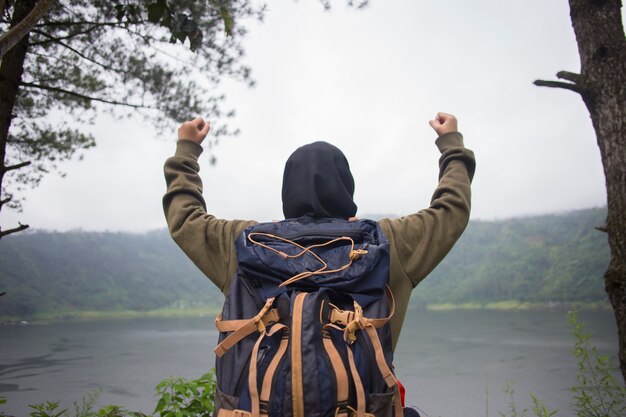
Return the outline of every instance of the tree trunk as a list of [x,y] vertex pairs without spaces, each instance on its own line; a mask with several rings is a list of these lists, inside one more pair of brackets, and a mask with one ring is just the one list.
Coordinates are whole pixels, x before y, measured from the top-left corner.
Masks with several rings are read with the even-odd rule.
[[[28,14],[28,15],[21,19],[17,25],[12,25],[11,29],[1,36],[0,37],[0,59],[25,36],[30,32],[35,25],[51,7],[52,7],[56,0],[39,0],[37,3]],[[4,5],[0,3],[0,10],[3,10]]]
[[[22,166],[25,164],[19,164],[11,166],[6,166],[6,151],[8,136],[20,82],[21,82],[28,45],[28,32],[16,45],[5,54],[0,64],[0,208],[10,200],[3,195],[3,189],[2,185],[6,173]],[[16,2],[11,22],[11,29],[21,22],[30,12],[35,6],[37,2],[36,0],[24,0]],[[0,238],[8,234],[23,230],[29,226],[22,225],[12,229],[0,231]]]
[[621,0],[570,0],[570,14],[578,46],[581,63],[581,72],[576,82],[580,94],[590,114],[600,150],[606,180],[608,210],[607,221],[607,231],[611,254],[611,260],[604,277],[605,289],[614,310],[618,331],[620,369],[626,383],[626,40],[621,15]]

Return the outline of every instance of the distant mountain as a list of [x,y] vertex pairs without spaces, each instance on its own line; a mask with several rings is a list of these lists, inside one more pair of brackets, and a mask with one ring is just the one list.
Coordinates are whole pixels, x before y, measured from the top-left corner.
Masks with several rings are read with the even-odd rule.
[[466,231],[442,263],[413,291],[413,298],[424,303],[449,303],[486,302],[509,300],[537,302],[560,301],[606,301],[607,297],[604,291],[603,275],[609,263],[610,253],[606,234],[594,228],[605,224],[606,208],[575,211],[563,214],[557,214],[498,221],[471,221]]
[[165,229],[144,234],[77,232],[55,233],[51,232],[23,233],[3,238],[0,242],[0,291],[7,291],[6,295],[0,298],[0,315],[25,317],[33,314],[60,311],[91,310],[147,310],[177,305],[221,304],[221,294],[211,283],[186,257],[172,240]]
[[[144,234],[77,232],[56,233],[52,232],[24,233],[9,236],[0,240],[0,291],[8,294],[0,298],[0,316],[27,317],[40,313],[93,310],[148,310],[173,306],[220,305],[223,297],[205,276],[193,265],[172,241],[165,229]],[[602,278],[609,259],[609,250],[605,234],[593,228],[604,223],[606,209],[589,209],[569,213],[498,221],[472,221],[465,233],[447,257],[412,294],[417,303],[466,302],[482,302],[506,300],[533,301],[605,301]]]

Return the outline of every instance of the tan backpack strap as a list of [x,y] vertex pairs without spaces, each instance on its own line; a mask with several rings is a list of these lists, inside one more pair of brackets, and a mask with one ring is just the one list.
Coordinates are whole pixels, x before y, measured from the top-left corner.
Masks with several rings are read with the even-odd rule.
[[[264,332],[267,324],[269,324],[273,321],[277,321],[279,317],[276,309],[270,310],[271,305],[273,304],[274,298],[269,298],[264,306],[258,314],[250,319],[246,320],[232,320],[242,325],[235,330],[219,344],[216,347],[214,351],[217,357],[221,357],[232,347],[247,336],[257,331],[260,332]],[[216,327],[228,328],[232,327],[227,323],[230,321],[222,321],[220,314],[216,319]]]
[[260,400],[258,391],[257,372],[257,361],[258,353],[261,342],[265,336],[265,332],[262,332],[254,346],[251,354],[249,370],[248,387],[250,395],[251,403],[251,417],[260,417]]
[[[221,320],[221,313],[215,318],[215,325],[219,332],[230,332],[235,331],[247,324],[255,318],[248,319],[228,320]],[[266,326],[273,322],[278,322],[280,318],[277,309],[270,309],[262,318],[262,323]]]
[[347,406],[349,398],[349,379],[342,359],[338,351],[332,341],[329,331],[325,328],[323,330],[323,345],[326,351],[334,371],[336,379],[337,397],[337,402],[338,406],[336,416],[339,417],[347,417],[347,411],[340,412],[341,407],[345,410]]
[[387,364],[384,354],[382,346],[376,330],[372,325],[367,325],[364,329],[371,341],[375,352],[375,357],[377,364],[382,376],[386,383],[389,388],[397,387],[397,381],[393,373]]
[[400,391],[399,387],[396,387],[396,391],[394,395],[394,417],[403,417],[404,415],[401,397]]
[[364,388],[359,374],[355,364],[354,357],[351,347],[348,344],[347,348],[349,365],[352,376],[357,398],[357,402],[356,417],[365,417],[365,412],[366,402]]
[[292,332],[293,332],[291,353],[292,367],[291,369],[292,373],[292,397],[293,417],[304,417],[304,403],[302,357],[301,335],[302,331],[302,314],[305,297],[309,294],[302,292],[296,295],[293,306],[292,321]]
[[279,331],[284,330],[281,339],[278,349],[267,368],[263,380],[260,397],[260,410],[261,416],[267,416],[268,414],[267,405],[271,396],[272,382],[278,366],[286,351],[289,343],[289,328],[281,323],[274,325],[268,335],[271,336]]
[[[331,304],[332,309],[330,313],[329,320],[332,323],[345,326],[349,325],[359,317],[358,308],[355,307],[355,311],[346,310],[342,310]],[[370,323],[376,328],[380,328],[389,322],[395,313],[395,300],[390,288],[386,286],[385,293],[388,301],[390,313],[387,317],[381,318],[363,318]]]
[[223,409],[223,408],[218,411],[217,417],[251,417],[251,416],[250,412],[242,410],[231,410]]

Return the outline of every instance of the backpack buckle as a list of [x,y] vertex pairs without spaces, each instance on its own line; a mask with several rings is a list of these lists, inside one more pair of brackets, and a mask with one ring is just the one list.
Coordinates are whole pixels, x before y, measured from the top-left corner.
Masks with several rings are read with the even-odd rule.
[[257,315],[253,317],[253,321],[256,326],[259,333],[265,332],[266,326],[266,322],[263,320],[266,315],[271,307],[274,301],[274,297],[267,299],[267,300],[264,306]]
[[346,326],[354,319],[354,312],[347,310],[341,310],[331,304],[333,308],[329,316],[329,321],[334,324],[338,324]]
[[344,332],[344,340],[349,344],[353,344],[356,340],[356,331],[364,329],[367,324],[367,319],[363,316],[363,312],[361,307],[355,300],[354,304],[355,308],[353,319],[346,325]]

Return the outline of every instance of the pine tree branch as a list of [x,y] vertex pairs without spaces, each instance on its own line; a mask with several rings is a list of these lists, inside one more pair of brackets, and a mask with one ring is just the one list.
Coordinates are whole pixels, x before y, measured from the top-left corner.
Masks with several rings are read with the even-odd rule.
[[143,109],[158,110],[159,108],[154,106],[150,106],[135,104],[104,99],[105,98],[94,97],[57,87],[48,86],[25,82],[21,82],[19,85],[28,88],[33,88],[59,93],[66,94],[75,97],[91,101],[101,102],[106,104],[123,106],[138,109]]
[[71,33],[62,37],[55,37],[45,32],[33,28],[33,33],[48,37],[48,40],[44,41],[31,42],[29,45],[34,46],[43,45],[64,40],[71,39],[77,36],[90,33],[98,29],[104,28],[121,29],[127,32],[141,37],[145,39],[143,35],[137,33],[130,30],[128,24],[139,25],[148,23],[147,19],[142,21],[130,22],[91,22],[87,21],[79,22],[53,22],[41,23],[36,26],[38,28],[44,28],[54,26],[79,26],[77,27],[87,26],[87,28]]
[[[51,39],[51,42],[54,42],[60,45],[74,53],[85,60],[94,64],[102,68],[107,71],[111,71],[119,73],[124,73],[125,71],[121,69],[113,67],[97,61],[87,56],[81,52],[67,44],[56,38],[46,33],[39,31],[34,30],[33,32],[47,37]],[[30,45],[35,45],[34,43]]]
[[33,33],[44,35],[46,35],[50,38],[47,40],[33,42],[29,42],[29,46],[35,46],[44,45],[65,40],[71,39],[77,36],[87,34],[99,28],[95,26],[93,26],[83,30],[71,33],[67,35],[60,37],[53,37],[46,34],[40,31],[34,30],[33,29]]
[[120,28],[128,24],[135,24],[139,25],[143,24],[148,23],[148,20],[141,20],[130,22],[132,21],[121,22],[117,21],[109,22],[80,21],[75,21],[70,20],[66,21],[61,21],[41,22],[36,25],[36,27],[78,26],[86,25],[95,26],[101,26],[114,27],[119,26]]
[[30,227],[29,226],[29,225],[22,224],[18,222],[19,226],[11,229],[5,230],[0,230],[0,239],[5,236],[22,231]]

